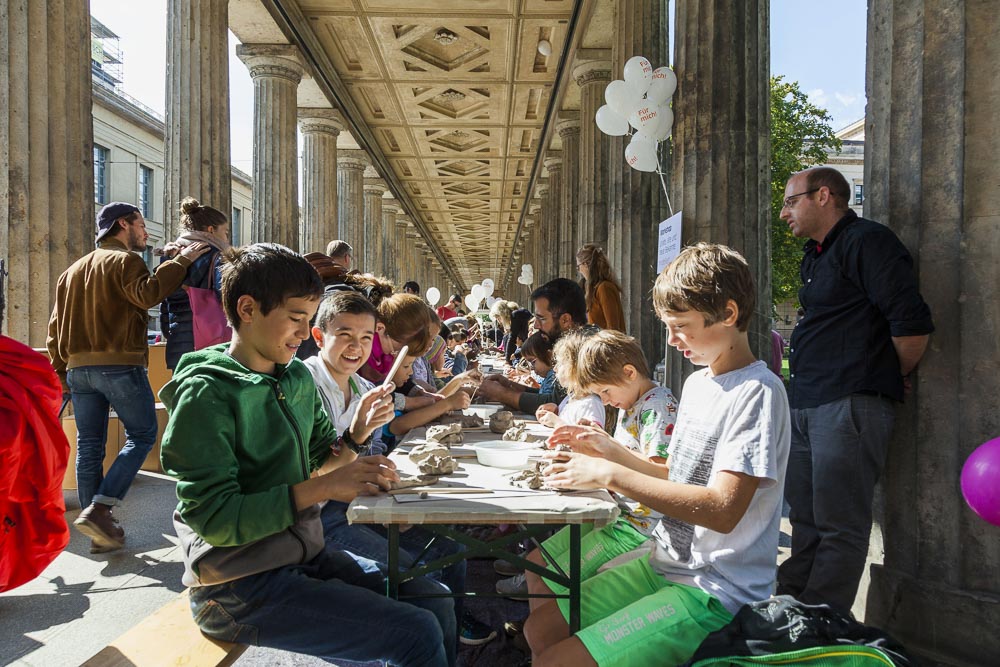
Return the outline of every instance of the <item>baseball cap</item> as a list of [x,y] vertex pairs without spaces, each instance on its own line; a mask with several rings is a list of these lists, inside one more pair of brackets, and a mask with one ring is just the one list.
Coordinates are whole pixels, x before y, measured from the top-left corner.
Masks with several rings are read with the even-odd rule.
[[110,232],[114,229],[115,223],[119,219],[140,211],[134,204],[119,202],[113,202],[106,205],[100,210],[97,220],[98,230],[95,242],[99,241]]

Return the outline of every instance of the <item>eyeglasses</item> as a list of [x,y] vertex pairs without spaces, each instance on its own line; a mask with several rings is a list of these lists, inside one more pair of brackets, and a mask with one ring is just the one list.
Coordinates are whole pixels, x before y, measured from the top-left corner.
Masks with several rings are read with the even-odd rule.
[[795,200],[800,197],[806,195],[816,192],[821,188],[815,188],[803,192],[790,195],[784,198],[783,203],[783,208],[790,208],[795,205]]

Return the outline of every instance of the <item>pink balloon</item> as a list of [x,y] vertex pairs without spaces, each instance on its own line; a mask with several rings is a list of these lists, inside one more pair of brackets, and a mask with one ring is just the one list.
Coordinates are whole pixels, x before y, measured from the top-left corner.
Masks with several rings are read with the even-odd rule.
[[1000,438],[995,438],[981,445],[973,451],[964,464],[961,474],[961,489],[966,502],[975,513],[992,525],[1000,526]]

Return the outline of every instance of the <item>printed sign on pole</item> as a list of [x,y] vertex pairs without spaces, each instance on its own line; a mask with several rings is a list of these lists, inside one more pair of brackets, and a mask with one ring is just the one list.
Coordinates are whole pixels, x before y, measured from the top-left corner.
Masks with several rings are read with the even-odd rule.
[[678,212],[659,224],[657,269],[657,273],[661,273],[666,266],[680,253],[681,246],[682,212]]

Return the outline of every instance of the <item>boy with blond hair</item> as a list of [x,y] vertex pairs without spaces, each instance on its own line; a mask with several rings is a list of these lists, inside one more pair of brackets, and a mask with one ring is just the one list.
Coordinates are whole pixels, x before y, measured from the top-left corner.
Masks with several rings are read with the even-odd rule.
[[[656,385],[649,377],[645,356],[635,339],[620,332],[608,330],[588,335],[572,334],[560,340],[559,370],[562,382],[574,392],[597,396],[602,403],[618,409],[621,413],[614,435],[615,442],[642,460],[661,464],[665,461],[678,405],[670,390]],[[596,530],[588,530],[593,526],[584,526],[585,533],[581,542],[581,579],[586,580],[596,575],[602,565],[639,547],[649,539],[661,515],[638,501],[615,493],[621,512],[617,522]],[[542,544],[544,550],[536,550],[528,555],[529,559],[544,566],[543,554],[565,572],[569,566],[569,530],[564,529]],[[535,594],[565,593],[567,589],[527,571],[528,592]],[[532,607],[540,606],[545,598],[528,598]]]
[[559,427],[549,442],[569,445],[575,451],[551,453],[544,480],[553,487],[579,489],[605,488],[643,503],[664,515],[653,532],[653,553],[601,573],[583,583],[582,630],[569,637],[565,600],[552,601],[534,609],[524,628],[537,665],[571,664],[578,665],[680,664],[689,658],[707,634],[725,625],[741,605],[769,597],[773,591],[784,478],[790,442],[789,408],[783,384],[751,351],[747,332],[755,304],[755,287],[746,260],[728,247],[701,243],[685,249],[657,278],[653,304],[669,331],[668,343],[701,369],[686,380],[665,467],[645,460],[619,446],[599,429],[577,426]]

